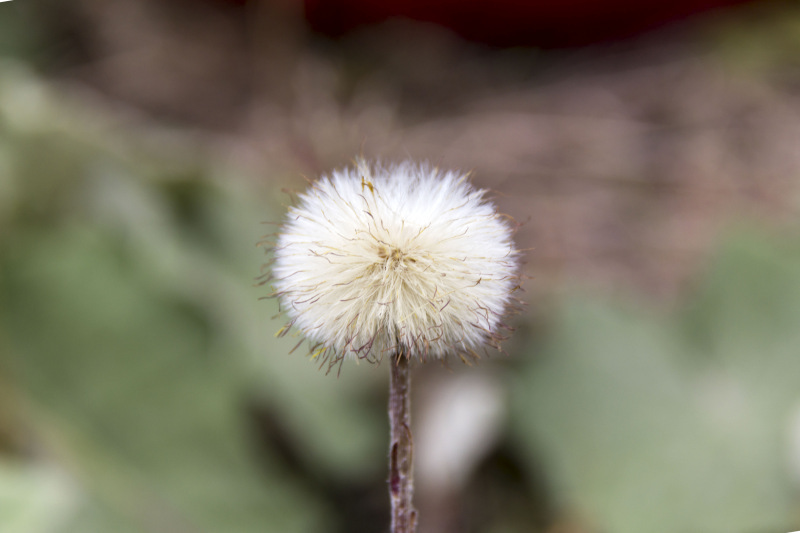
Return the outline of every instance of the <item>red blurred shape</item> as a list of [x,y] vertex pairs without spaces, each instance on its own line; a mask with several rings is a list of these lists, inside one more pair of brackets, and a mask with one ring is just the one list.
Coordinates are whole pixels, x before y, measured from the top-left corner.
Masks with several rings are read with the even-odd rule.
[[359,27],[398,17],[430,22],[449,28],[467,39],[498,46],[530,45],[546,47],[578,46],[629,37],[674,21],[718,8],[744,3],[749,0],[643,0],[638,2],[626,0],[345,0],[303,0],[307,18],[313,29],[326,35],[339,36]]

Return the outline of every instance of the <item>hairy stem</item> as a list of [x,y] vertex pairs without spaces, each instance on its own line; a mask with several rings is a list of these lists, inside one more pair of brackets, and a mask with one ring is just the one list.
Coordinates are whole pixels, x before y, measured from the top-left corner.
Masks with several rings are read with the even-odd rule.
[[389,405],[390,435],[389,464],[389,489],[391,505],[391,533],[416,533],[417,513],[412,504],[413,492],[413,442],[411,428],[410,403],[410,360],[405,354],[400,353],[391,358],[390,364],[391,370]]

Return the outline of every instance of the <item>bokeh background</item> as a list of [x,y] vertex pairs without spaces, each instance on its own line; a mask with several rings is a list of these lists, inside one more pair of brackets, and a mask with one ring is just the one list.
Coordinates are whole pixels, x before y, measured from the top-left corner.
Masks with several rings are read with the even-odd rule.
[[518,222],[527,307],[511,319],[516,331],[501,354],[469,368],[458,362],[415,369],[415,452],[421,533],[770,533],[800,530],[800,6],[795,2],[673,1],[305,0],[14,0],[0,4],[0,533],[360,533],[388,531],[386,366],[347,364],[338,375],[321,372],[292,337],[277,339],[276,304],[255,281],[268,257],[256,244],[274,231],[295,191],[322,172],[349,164],[356,155],[392,161],[410,157],[472,172],[474,184],[492,190],[497,205]]

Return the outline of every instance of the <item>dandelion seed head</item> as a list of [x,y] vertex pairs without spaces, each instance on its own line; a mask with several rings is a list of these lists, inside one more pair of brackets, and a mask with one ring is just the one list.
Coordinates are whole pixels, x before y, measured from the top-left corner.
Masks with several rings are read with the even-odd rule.
[[291,208],[277,238],[272,272],[276,294],[293,327],[310,341],[313,355],[324,354],[337,360],[349,356],[378,362],[385,354],[398,353],[423,359],[443,357],[448,354],[467,354],[499,340],[502,321],[517,283],[518,253],[513,243],[511,227],[485,197],[486,191],[474,188],[463,174],[409,162],[387,167],[358,160],[357,165],[322,177],[300,196],[297,206]]

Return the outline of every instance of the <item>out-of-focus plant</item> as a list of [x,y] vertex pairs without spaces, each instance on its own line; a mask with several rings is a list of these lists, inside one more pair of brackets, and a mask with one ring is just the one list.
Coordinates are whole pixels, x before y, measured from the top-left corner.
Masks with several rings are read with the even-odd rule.
[[[262,234],[258,222],[281,217],[275,193],[283,176],[248,177],[191,137],[123,119],[104,102],[73,98],[67,91],[34,75],[18,61],[0,61],[0,531],[14,533],[375,531],[378,522],[358,525],[343,520],[349,497],[361,508],[371,505],[369,496],[340,489],[379,484],[385,473],[384,374],[367,365],[352,366],[337,379],[310,371],[304,358],[286,356],[298,339],[274,339],[270,320],[278,306],[254,300],[252,269],[262,256],[251,244]],[[721,252],[688,306],[670,315],[648,312],[642,303],[621,305],[610,299],[557,293],[556,313],[546,312],[548,329],[493,370],[511,398],[501,449],[488,450],[493,460],[477,470],[481,483],[467,482],[468,532],[529,533],[545,522],[532,523],[529,509],[553,506],[571,530],[725,533],[798,530],[797,505],[798,410],[800,266],[795,237],[782,241],[739,228]],[[797,18],[790,12],[780,30],[753,31],[752,22],[732,30],[724,48],[736,64],[751,64],[792,84]],[[0,55],[42,63],[41,30],[28,16],[33,1],[0,2]],[[789,163],[784,179],[797,179]],[[791,119],[777,113],[776,127]]]
[[765,234],[740,230],[720,254],[697,294],[686,308],[670,316],[642,313],[640,306],[621,306],[573,296],[565,298],[548,339],[532,348],[514,382],[511,430],[532,474],[545,470],[561,508],[596,528],[617,533],[695,531],[709,533],[797,530],[797,475],[788,459],[799,452],[791,438],[800,402],[800,328],[800,246],[774,240]]
[[[266,356],[272,349],[283,355],[289,349],[262,326],[276,309],[258,304],[252,293],[252,265],[259,257],[253,246],[269,192],[199,153],[169,134],[152,130],[149,137],[129,131],[43,83],[16,62],[0,64],[0,374],[5,412],[10,409],[15,445],[0,460],[0,529],[7,532],[208,531],[323,531],[337,528],[325,501],[289,469],[269,443],[256,438],[249,405],[270,412],[319,476],[356,476],[371,469],[369,457],[382,458],[381,424],[370,425],[371,411],[333,388],[294,380],[298,361],[270,363],[283,358]],[[355,395],[367,392],[371,383],[369,373],[348,389]]]

